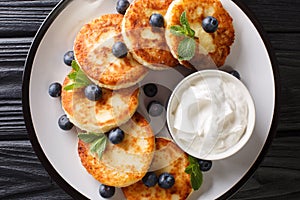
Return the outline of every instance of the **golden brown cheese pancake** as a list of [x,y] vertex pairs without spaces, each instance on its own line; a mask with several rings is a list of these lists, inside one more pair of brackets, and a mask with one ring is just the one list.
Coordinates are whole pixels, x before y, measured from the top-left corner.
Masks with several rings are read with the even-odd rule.
[[149,22],[151,15],[155,13],[164,16],[172,0],[135,0],[130,6],[127,10],[124,17],[122,25],[122,31],[125,42],[129,48],[130,48],[135,59],[142,64],[154,70],[160,70],[167,69],[170,67],[174,67],[179,63],[172,55],[166,43],[164,34],[165,30],[164,28],[152,28]]
[[108,141],[107,146],[100,160],[97,155],[94,155],[89,152],[89,145],[80,140],[78,144],[78,152],[83,165],[90,174],[97,180],[103,184],[118,187],[124,187],[132,184],[140,180],[146,173],[151,163],[155,149],[155,138],[148,122],[141,115],[136,113],[130,121],[119,127],[125,132],[125,138],[121,143],[114,145]]
[[[156,170],[155,173],[158,175],[164,172],[167,172],[173,175],[175,179],[175,184],[170,189],[166,189],[160,188],[157,183],[154,187],[148,187],[144,185],[142,181],[136,183],[127,187],[121,188],[127,200],[137,200],[135,199],[144,200],[184,200],[191,194],[193,190],[190,183],[190,175],[184,172],[186,167],[189,166],[188,155],[184,152],[175,144],[171,141],[167,139],[163,138],[156,138],[156,149],[153,160],[155,166],[164,166],[161,168]],[[170,161],[167,166],[165,166],[166,160]]]
[[[84,92],[84,88],[80,88],[74,89],[70,91],[63,90],[61,96],[62,106],[66,114],[72,123],[79,128],[86,131],[100,133],[106,132],[128,121],[132,116],[135,112],[138,106],[139,90],[133,87],[114,91],[108,89],[102,88],[102,98],[97,101],[91,101],[85,97]],[[63,88],[73,82],[67,77],[66,77],[63,84]]]
[[[230,52],[230,46],[233,44],[235,35],[231,17],[227,11],[223,7],[219,0],[174,0],[170,6],[166,14],[165,19],[167,23],[166,32],[166,40],[174,57],[178,58],[178,47],[179,43],[184,38],[173,35],[169,30],[174,25],[180,25],[180,16],[185,11],[191,28],[195,31],[196,51],[195,55],[190,61],[180,61],[180,63],[187,67],[194,67],[197,69],[210,68],[214,68],[222,66]],[[208,16],[212,16],[217,19],[219,23],[217,31],[213,33],[206,33],[202,27],[202,20]]]
[[121,33],[121,23],[124,15],[116,14],[107,14],[93,20],[82,27],[75,40],[74,45],[74,52],[75,58],[81,68],[91,80],[100,86],[103,87],[114,90],[122,88],[126,88],[136,84],[143,79],[143,78],[147,73],[148,69],[135,61],[129,52],[125,58],[117,58],[112,53],[112,48],[115,42],[123,41]]

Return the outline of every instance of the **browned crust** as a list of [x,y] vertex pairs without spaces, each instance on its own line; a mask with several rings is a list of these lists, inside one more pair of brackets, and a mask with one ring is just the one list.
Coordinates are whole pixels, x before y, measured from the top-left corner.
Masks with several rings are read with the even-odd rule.
[[[150,16],[154,13],[158,13],[164,16],[172,0],[167,0],[163,1],[159,0],[135,0],[130,6],[127,11],[124,17],[123,26],[123,34],[125,34],[131,44],[132,50],[138,60],[142,60],[152,69],[162,69],[175,66],[179,63],[173,56],[170,51],[166,43],[164,33],[164,28],[152,28],[149,22]],[[142,31],[147,29],[160,37],[153,39],[142,38]]]
[[[178,198],[173,199],[185,200],[193,191],[191,186],[190,179],[190,175],[184,172],[185,168],[189,165],[188,155],[185,153],[176,145],[172,141],[162,138],[156,138],[156,151],[159,151],[166,147],[171,148],[177,152],[180,156],[173,162],[168,166],[154,172],[158,175],[164,172],[167,172],[173,175],[175,179],[175,183],[173,187],[169,189],[163,189],[156,185],[153,187],[149,187],[149,188],[144,185],[142,181],[136,183],[127,187],[121,188],[127,200],[134,200],[138,199],[151,200],[162,200],[160,199],[168,200],[172,200],[172,196],[176,195]],[[174,152],[173,150],[168,152]]]
[[[216,49],[214,52],[208,54],[208,56],[201,54],[198,48],[194,57],[189,61],[180,61],[180,63],[187,67],[193,67],[197,68],[201,67],[208,68],[215,67],[220,67],[224,64],[227,57],[230,53],[230,48],[234,41],[235,35],[232,18],[229,14],[223,7],[219,0],[203,0],[199,1],[189,0],[181,0],[180,3],[176,3],[173,7],[172,14],[172,21],[168,23],[167,29],[169,30],[172,25],[180,24],[180,16],[182,12],[186,11],[188,20],[189,20],[190,24],[200,22],[206,17],[208,17],[203,14],[196,19],[192,19],[189,16],[189,10],[196,10],[197,8],[201,8],[204,10],[209,7],[213,7],[215,10],[213,16],[218,20],[219,24],[217,31],[213,33],[211,33]],[[173,36],[172,39],[173,40],[171,48],[173,51],[174,56],[178,55],[178,51],[177,47],[181,39]],[[196,42],[201,44],[201,37]],[[202,28],[201,26],[198,27]]]
[[[89,173],[97,180],[104,184],[112,186],[120,187],[127,186],[136,182],[142,178],[146,174],[147,170],[150,165],[155,147],[154,136],[150,127],[147,121],[140,115],[136,113],[132,118],[133,119],[127,122],[127,123],[120,127],[125,133],[125,140],[122,141],[122,143],[115,145],[109,144],[104,152],[101,161],[96,155],[92,155],[89,151],[89,145],[79,140],[78,145],[78,153],[82,164]],[[143,170],[138,171],[130,166],[120,166],[112,167],[108,164],[110,159],[105,155],[109,152],[118,150],[120,148],[130,154],[134,153],[137,156],[143,157],[144,165]],[[145,144],[142,146],[134,140],[143,140],[142,144]],[[131,128],[134,126],[138,126],[140,131],[134,131],[138,128]],[[130,131],[128,133],[129,127],[131,127]]]
[[[139,90],[132,87],[114,91],[102,88],[102,98],[95,102],[89,100],[85,97],[84,92],[84,88],[74,89],[70,91],[62,90],[61,100],[63,109],[66,113],[72,122],[76,125],[81,129],[88,131],[105,132],[122,124],[129,120],[136,110],[138,106]],[[118,95],[123,100],[121,101],[126,102],[126,108],[122,108],[114,107],[112,100],[111,100],[114,95]],[[113,117],[107,120],[100,121],[96,119],[101,117],[101,112],[104,110],[113,114]],[[63,83],[63,88],[72,82],[67,76]],[[89,125],[96,127],[96,130],[90,130]]]
[[[103,15],[83,26],[77,35],[74,44],[74,52],[76,60],[82,69],[93,81],[101,86],[111,89],[118,89],[128,87],[134,85],[145,76],[148,70],[133,59],[130,53],[124,58],[119,59],[112,55],[112,46],[106,47],[104,43],[113,40],[111,43],[123,40],[121,33],[121,23],[123,19],[123,15],[117,14],[106,14],[108,15]],[[114,59],[108,59],[109,57]]]
[[[62,106],[65,112],[69,114],[67,115],[73,115],[72,102],[74,92],[82,92],[84,91],[79,91],[79,89],[75,91],[75,90],[71,92],[69,91],[65,91],[67,90],[62,89],[61,100]],[[64,80],[62,87],[63,88],[71,83],[71,81],[67,76]]]

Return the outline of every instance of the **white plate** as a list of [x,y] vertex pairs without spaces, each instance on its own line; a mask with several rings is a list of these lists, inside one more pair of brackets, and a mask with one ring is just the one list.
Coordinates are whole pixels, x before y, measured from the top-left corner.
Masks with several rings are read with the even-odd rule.
[[[26,124],[33,147],[44,166],[55,181],[71,195],[76,198],[101,199],[98,192],[99,183],[91,177],[81,165],[77,152],[77,140],[76,133],[61,131],[57,124],[57,120],[63,113],[59,99],[50,98],[48,94],[48,87],[53,82],[62,82],[70,68],[65,66],[62,59],[65,52],[71,50],[75,36],[83,24],[105,13],[115,13],[116,0],[67,0],[60,2],[44,23],[36,36],[27,59],[23,80],[23,110]],[[204,182],[200,190],[194,193],[190,199],[223,199],[228,197],[238,190],[253,173],[261,161],[271,141],[276,129],[277,121],[278,74],[273,53],[271,52],[266,38],[257,22],[245,7],[239,1],[223,0],[223,4],[233,18],[236,34],[236,38],[230,55],[225,63],[233,67],[242,75],[242,80],[250,92],[254,101],[256,110],[256,123],[253,134],[243,149],[233,156],[223,160],[213,162],[213,168],[208,172],[204,174]],[[124,198],[119,189],[113,199],[120,199]]]

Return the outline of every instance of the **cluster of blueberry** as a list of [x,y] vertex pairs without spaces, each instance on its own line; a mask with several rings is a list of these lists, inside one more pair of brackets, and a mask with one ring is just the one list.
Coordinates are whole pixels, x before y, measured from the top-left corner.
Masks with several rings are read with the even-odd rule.
[[[48,91],[49,95],[54,98],[62,96],[61,95],[62,90],[62,86],[60,83],[56,82],[55,82],[51,84],[50,85]],[[59,127],[63,130],[71,130],[73,127],[74,126],[70,121],[67,116],[67,115],[64,114],[59,118],[58,123]],[[66,52],[63,59],[64,59],[64,63],[69,66],[71,66],[72,61],[74,60],[74,55],[73,51],[69,51],[67,52]]]
[[[87,99],[88,99],[92,101],[98,101],[102,96],[102,90],[99,86],[94,84],[91,84],[86,87],[85,88],[84,93]],[[62,92],[62,86],[60,83],[56,82],[50,84],[48,91],[48,92],[51,97],[60,97]],[[73,125],[69,120],[66,115],[64,115],[59,118],[58,123],[59,127],[63,130],[69,130],[73,128]],[[74,59],[74,53],[73,51],[69,51],[65,53],[63,59],[65,64],[69,66],[71,66]]]
[[[142,179],[143,184],[148,187],[154,187],[157,183],[158,185],[158,186],[164,189],[168,189],[172,187],[175,183],[175,179],[174,176],[169,173],[163,173],[158,176],[157,176],[155,172],[148,172]],[[101,184],[99,190],[100,195],[105,198],[109,198],[113,196],[115,192],[115,187],[105,185]],[[208,171],[211,169],[212,165],[212,161],[203,160],[199,159],[198,161],[200,166],[200,170],[204,172]]]
[[[92,101],[96,101],[100,99],[102,96],[102,89],[98,86],[94,84],[91,84],[86,87],[84,91],[86,98],[87,98]],[[147,107],[148,112],[150,116],[155,117],[159,116],[163,113],[164,107],[161,103],[155,100],[150,102]],[[48,92],[51,97],[60,97],[61,95],[62,90],[62,86],[60,83],[56,82],[51,84],[50,84]],[[156,85],[152,83],[150,83],[143,86],[143,90],[146,96],[150,97],[154,97],[158,92],[158,89]],[[66,115],[64,115],[60,117],[58,122],[59,126],[62,130],[68,130],[72,129],[73,125],[69,120]],[[73,51],[68,51],[64,56],[64,63],[69,66],[71,66],[71,64],[74,59],[74,55]]]
[[[158,176],[153,172],[148,172],[142,179],[143,184],[148,187],[153,187],[157,184],[162,188],[167,189],[171,188],[175,183],[175,179],[171,174],[167,173],[163,173]],[[199,159],[198,161],[200,168],[201,171],[205,172],[210,170],[212,166],[212,161]]]
[[[128,53],[128,49],[125,43],[118,41],[120,42],[117,42],[113,45],[112,50],[113,55],[118,58],[122,58],[126,57]],[[162,15],[158,14],[152,14],[150,18],[150,24],[155,27],[163,27],[164,25],[164,19]],[[117,12],[124,15],[126,11],[130,4],[127,0],[118,0],[116,8]]]
[[159,187],[166,189],[168,189],[172,187],[175,183],[175,179],[174,176],[166,172],[161,174],[157,177],[157,175],[153,172],[149,172],[142,178],[142,182],[143,182],[145,186],[150,187],[154,187],[158,182]]
[[[218,23],[217,19],[211,16],[207,16],[209,17],[204,18],[202,22],[202,26],[205,31],[209,33],[212,33],[216,31],[218,27]],[[164,27],[164,18],[161,14],[155,13],[151,15],[150,20],[150,25],[154,27],[160,27],[158,28]],[[129,1],[125,0],[118,0],[116,8],[117,12],[124,15],[126,11],[130,4]]]
[[[102,95],[102,90],[99,86],[92,84],[91,84],[86,87],[84,91],[86,98],[87,98],[92,101],[96,101],[100,99]],[[114,129],[107,133],[108,138],[111,143],[116,144],[120,143],[124,138],[124,133],[121,129],[117,128],[118,129]],[[62,86],[60,83],[54,82],[56,83],[52,83],[49,87],[49,95],[52,97],[60,97],[61,95],[62,90]],[[63,115],[59,118],[58,123],[59,127],[63,130],[69,130],[73,128],[73,125],[68,118],[67,115]],[[71,64],[74,59],[74,55],[73,51],[68,51],[64,56],[64,63],[69,66],[71,66]]]
[[[163,113],[164,109],[164,106],[158,101],[154,100],[149,103],[147,107],[148,114],[153,117],[155,117],[159,116]],[[158,93],[158,89],[156,85],[152,83],[150,83],[143,86],[143,88],[144,94],[148,97],[153,97]]]

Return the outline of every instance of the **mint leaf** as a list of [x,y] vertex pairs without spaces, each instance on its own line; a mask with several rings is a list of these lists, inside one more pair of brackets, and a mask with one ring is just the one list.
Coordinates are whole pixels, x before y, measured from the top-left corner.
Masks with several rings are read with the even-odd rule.
[[198,160],[192,156],[189,156],[188,159],[190,164],[198,164]]
[[99,138],[99,134],[93,133],[87,133],[89,134],[83,133],[79,133],[78,136],[79,139],[86,143],[91,143],[98,139]]
[[193,170],[192,172],[193,165],[189,165],[187,168],[186,166],[185,173],[190,174],[192,174]]
[[189,27],[189,23],[187,19],[186,12],[185,10],[184,13],[183,11],[180,17],[180,24],[183,26]]
[[81,88],[87,85],[83,83],[78,82],[80,83],[72,83],[64,87],[65,92],[66,91],[69,91],[74,89]]
[[76,84],[72,83],[74,84],[70,84],[64,87],[65,92],[66,91],[70,91],[74,89],[74,85]]
[[98,154],[98,156],[101,160],[102,154],[106,146],[106,137],[104,134],[101,138],[101,136],[97,138],[93,143],[92,141],[90,148],[90,152]]
[[187,29],[188,31],[188,35],[193,38],[194,36],[195,38],[195,31],[192,29],[191,28]]
[[203,181],[203,177],[201,171],[199,172],[201,173],[192,173],[191,176],[191,183],[192,187],[194,190],[198,190],[201,186]]
[[190,179],[192,187],[194,190],[198,190],[201,186],[203,182],[203,177],[202,173],[200,169],[200,166],[197,159],[191,156],[188,157],[189,161],[189,166],[186,167],[185,172],[186,173],[191,175],[190,178],[192,179]]
[[193,38],[187,37],[181,41],[178,46],[178,54],[179,60],[189,60],[193,58],[195,54],[196,44],[196,43]]
[[185,36],[186,34],[185,29],[182,27],[178,25],[175,25],[170,27],[170,32],[175,35],[178,36]]
[[72,83],[64,87],[64,90],[69,91],[74,89],[83,87],[88,85],[92,83],[91,82],[85,74],[80,68],[79,66],[75,60],[73,60],[72,63],[72,67],[74,71],[68,75],[69,79],[70,79],[75,83]]
[[191,28],[186,15],[186,11],[183,11],[180,17],[180,24],[182,25],[175,25],[170,27],[170,32],[175,35],[178,36],[185,36],[185,38],[179,43],[178,48],[178,56],[179,60],[189,60],[193,58],[195,54],[196,47],[196,43],[194,39],[195,35],[195,31],[191,29]]
[[102,156],[102,155],[106,147],[107,143],[107,138],[105,134],[101,133],[102,134],[92,133],[80,133],[79,135],[78,133],[78,138],[87,144],[91,144],[90,145],[89,149],[91,153],[96,153],[101,160]]
[[76,70],[75,72],[70,73],[68,76],[68,78],[73,80],[74,79],[76,78],[77,74]]
[[79,71],[80,68],[78,64],[74,59],[71,64],[71,65],[74,70],[75,71]]
[[75,79],[76,82],[81,82],[87,84],[85,85],[89,85],[91,82],[87,77],[83,71],[79,69],[77,72],[77,75]]
[[104,151],[106,147],[107,142],[107,138],[105,136],[100,139],[99,140],[99,145],[97,147],[96,152],[99,158],[101,159]]
[[195,31],[191,29],[191,28],[186,15],[186,11],[185,11],[181,14],[180,21],[180,22],[184,29],[187,36],[194,37],[195,35]]

